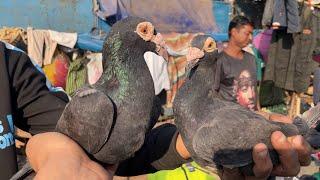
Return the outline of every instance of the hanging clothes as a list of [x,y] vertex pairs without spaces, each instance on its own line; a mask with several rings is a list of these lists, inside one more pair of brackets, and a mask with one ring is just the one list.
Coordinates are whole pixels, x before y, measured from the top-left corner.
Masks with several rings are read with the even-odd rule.
[[317,39],[320,35],[320,29],[319,10],[311,11],[309,7],[303,6],[301,16],[302,21],[301,22],[303,29],[311,29],[311,34],[303,33],[297,33],[289,34],[285,29],[279,30],[274,30],[272,36],[270,48],[268,56],[268,63],[266,64],[266,68],[264,76],[264,80],[270,80],[274,81],[276,86],[283,88],[287,90],[295,91],[299,93],[306,91],[310,83],[310,75],[314,70],[317,65],[312,59],[312,55],[317,43]]
[[86,83],[87,77],[87,71],[85,63],[88,61],[85,57],[81,57],[74,60],[70,63],[67,78],[66,87],[66,91],[71,97],[75,91],[80,88]]
[[257,81],[261,81],[262,79],[262,69],[264,65],[264,63],[263,58],[261,54],[257,48],[251,44],[247,46],[248,47],[243,48],[243,50],[251,54],[255,57],[256,71],[256,75]]
[[[316,42],[316,47],[313,52],[313,60],[319,63],[320,63],[320,31],[319,33],[320,29],[319,27],[318,30],[318,35],[314,37],[316,37],[317,44]],[[319,21],[320,17],[319,18],[319,13],[317,14],[318,13],[314,13],[314,16],[316,16],[318,21]],[[319,3],[319,7],[318,7],[314,10],[319,12],[320,10],[320,5]]]
[[117,0],[93,0],[93,10],[96,15],[103,20],[107,20],[108,17],[112,16],[117,14],[117,7],[118,3]]
[[318,68],[314,71],[313,86],[313,102],[316,106],[320,101],[320,68]]
[[68,70],[70,60],[68,56],[62,52],[58,52],[53,58],[53,62],[51,64],[43,66],[43,70],[47,78],[51,83],[54,87],[60,87],[64,89],[65,89]]
[[94,84],[98,81],[101,76],[103,72],[102,59],[102,53],[92,53],[86,56],[91,61],[87,64],[88,76],[88,81],[90,85]]
[[73,48],[74,47],[77,40],[77,34],[75,33],[63,33],[50,30],[36,30],[30,27],[27,28],[28,46],[28,55],[40,66],[51,64],[51,61],[55,51],[58,44],[71,48]]
[[275,22],[279,23],[280,27],[287,27],[287,32],[290,33],[297,33],[301,31],[300,19],[299,14],[299,6],[297,1],[295,0],[267,0],[264,8],[262,20],[262,26],[267,27],[265,26],[271,27],[273,22],[274,24]]
[[263,58],[263,61],[266,62],[268,61],[268,53],[272,36],[272,30],[268,29],[269,30],[265,30],[254,37],[253,42],[254,47],[258,49],[258,50],[261,54]]

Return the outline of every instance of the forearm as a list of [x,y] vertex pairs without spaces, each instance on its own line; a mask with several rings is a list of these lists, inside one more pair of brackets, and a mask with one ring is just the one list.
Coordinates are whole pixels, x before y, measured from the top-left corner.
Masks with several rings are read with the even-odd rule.
[[36,172],[37,173],[35,177],[36,180],[73,179],[77,179],[82,180],[86,179],[105,180],[111,180],[113,176],[114,170],[113,168],[106,169],[97,163],[91,160],[81,148],[78,144],[66,136],[62,134],[54,132],[39,134],[30,139],[27,145],[27,149],[26,150],[28,159],[31,165]]
[[27,157],[31,165],[36,172],[43,167],[45,163],[54,159],[57,160],[61,160],[67,158],[71,159],[73,161],[78,161],[79,163],[83,162],[87,162],[90,160],[88,157],[79,145],[66,136],[62,134],[54,132],[44,133],[33,136],[29,141],[26,148]]
[[281,114],[273,113],[266,112],[260,111],[256,111],[256,113],[261,115],[267,119],[273,121],[287,123],[293,123],[293,120],[289,117]]
[[190,159],[191,157],[191,156],[187,149],[186,148],[184,143],[180,134],[178,134],[176,142],[176,150],[181,157],[186,160]]
[[270,113],[269,120],[278,122],[289,123],[293,123],[293,121],[289,116],[281,115],[283,114],[272,113],[271,115]]

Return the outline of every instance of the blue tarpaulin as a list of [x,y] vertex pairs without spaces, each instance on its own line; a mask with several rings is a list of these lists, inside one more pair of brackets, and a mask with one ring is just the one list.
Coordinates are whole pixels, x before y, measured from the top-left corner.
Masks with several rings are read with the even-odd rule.
[[[208,7],[206,7],[204,12],[210,9],[210,12],[204,15],[209,16],[213,18],[205,18],[202,21],[208,21],[213,20],[208,24],[212,24],[210,29],[208,25],[204,25],[205,28],[198,27],[202,24],[195,25],[194,27],[194,23],[191,23],[192,19],[187,20],[187,18],[192,16],[190,14],[186,17],[175,20],[171,17],[167,17],[169,13],[165,13],[160,17],[170,22],[164,26],[155,23],[157,30],[161,32],[161,27],[166,29],[170,29],[176,33],[176,30],[184,32],[188,32],[188,30],[199,32],[205,32],[213,37],[217,41],[228,41],[228,33],[227,35],[229,20],[230,22],[230,15],[231,9],[230,4],[222,1],[205,1],[202,3],[207,3]],[[120,19],[130,15],[129,10],[120,10],[117,3],[131,2],[129,1],[124,1],[112,0],[104,1],[102,0],[97,2],[101,3],[100,4],[100,10],[96,11],[96,15],[101,18],[98,21],[99,28],[100,28],[106,32],[110,31],[110,26],[111,22],[107,22],[110,21],[115,22]],[[85,49],[93,51],[101,51],[102,49],[104,39],[97,36],[92,35],[89,33],[83,33],[78,36],[78,41],[76,46],[82,49]],[[147,12],[146,14],[139,8],[139,14],[130,14],[133,15],[138,15],[144,17],[148,19],[148,17],[154,21],[156,15],[151,14],[150,9],[147,8]],[[176,10],[176,16],[179,17],[185,15],[184,13],[189,12],[182,6],[173,7],[171,11]],[[168,9],[173,5],[166,1],[159,1],[160,4]],[[197,6],[192,8],[192,12],[197,13],[202,12],[201,6]],[[153,1],[147,0],[147,2],[143,7],[147,6],[149,2],[158,2],[153,0]],[[192,2],[190,1],[185,1],[176,1],[174,2],[179,3]],[[134,1],[138,6],[140,1],[136,0]],[[179,8],[182,12],[177,11]],[[129,7],[135,6],[131,4]],[[204,16],[202,14],[198,17]],[[121,16],[121,12],[124,13]],[[134,9],[138,7],[134,7]]]
[[[0,26],[15,26],[25,28],[30,25],[35,28],[48,29],[64,32],[75,32],[79,33],[78,37],[77,47],[93,51],[101,51],[104,38],[88,33],[94,25],[94,17],[92,13],[92,0],[62,1],[40,0],[30,0],[26,2],[22,0],[13,0],[11,1],[0,1],[0,14],[4,17],[8,17],[0,19]],[[126,11],[123,16],[128,15],[128,12],[136,12],[138,9],[143,17],[150,17],[151,19],[158,20],[155,24],[157,29],[168,28],[162,22],[174,25],[172,30],[178,30],[178,32],[188,32],[202,31],[210,34],[218,41],[222,41],[227,40],[227,27],[229,22],[230,4],[222,1],[200,0],[176,0],[172,1],[150,0],[121,0],[123,8],[125,2],[129,3],[130,11]],[[110,25],[106,22],[111,19],[104,20],[98,19],[98,27],[101,28],[106,32],[110,30]],[[125,12],[118,9],[113,9],[112,5],[101,9],[101,12],[110,12],[109,17],[116,12]],[[117,3],[121,1],[115,0],[107,0]],[[158,14],[151,14],[156,11]],[[101,17],[107,14],[100,14]],[[143,10],[148,10],[146,14]],[[141,9],[139,6],[142,4]],[[122,18],[118,16],[117,18]]]
[[216,32],[221,32],[221,29],[218,28],[213,14],[213,0],[173,0],[169,1],[157,0],[97,0],[100,7],[100,10],[95,13],[101,18],[101,19],[114,22],[129,16],[137,16],[145,18],[156,26],[157,30],[162,33],[173,32],[183,33],[187,32],[192,33],[202,32],[209,33]]

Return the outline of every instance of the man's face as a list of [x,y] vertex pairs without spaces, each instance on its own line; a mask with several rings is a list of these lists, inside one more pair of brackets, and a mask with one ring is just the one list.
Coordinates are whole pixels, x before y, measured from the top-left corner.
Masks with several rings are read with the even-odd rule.
[[237,28],[233,28],[231,32],[231,36],[230,40],[234,41],[240,48],[244,48],[245,47],[250,43],[251,43],[252,39],[253,27],[250,25],[244,25]]

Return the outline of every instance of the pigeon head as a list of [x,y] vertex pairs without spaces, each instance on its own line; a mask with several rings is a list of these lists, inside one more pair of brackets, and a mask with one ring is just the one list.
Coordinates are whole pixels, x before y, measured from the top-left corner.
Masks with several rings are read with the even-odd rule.
[[196,35],[192,40],[190,44],[191,47],[195,47],[202,50],[206,53],[210,53],[215,51],[217,49],[217,45],[215,40],[211,37],[208,35]]
[[218,55],[217,45],[215,40],[211,37],[208,35],[196,35],[191,41],[189,47],[188,52],[186,56],[187,60],[186,73],[187,71],[188,76],[192,75],[200,61],[214,61],[217,59]]
[[156,44],[152,41],[156,35],[156,32],[154,28],[153,24],[142,18],[138,17],[129,17],[117,22],[113,25],[104,44],[103,49],[104,69],[108,69],[108,66],[112,66],[111,62],[112,63],[119,63],[128,64],[136,59],[132,58],[121,58],[121,56],[117,58],[115,56],[119,55],[117,51],[121,50],[122,56],[129,56],[136,57],[139,53],[143,53],[149,51],[156,52]]

